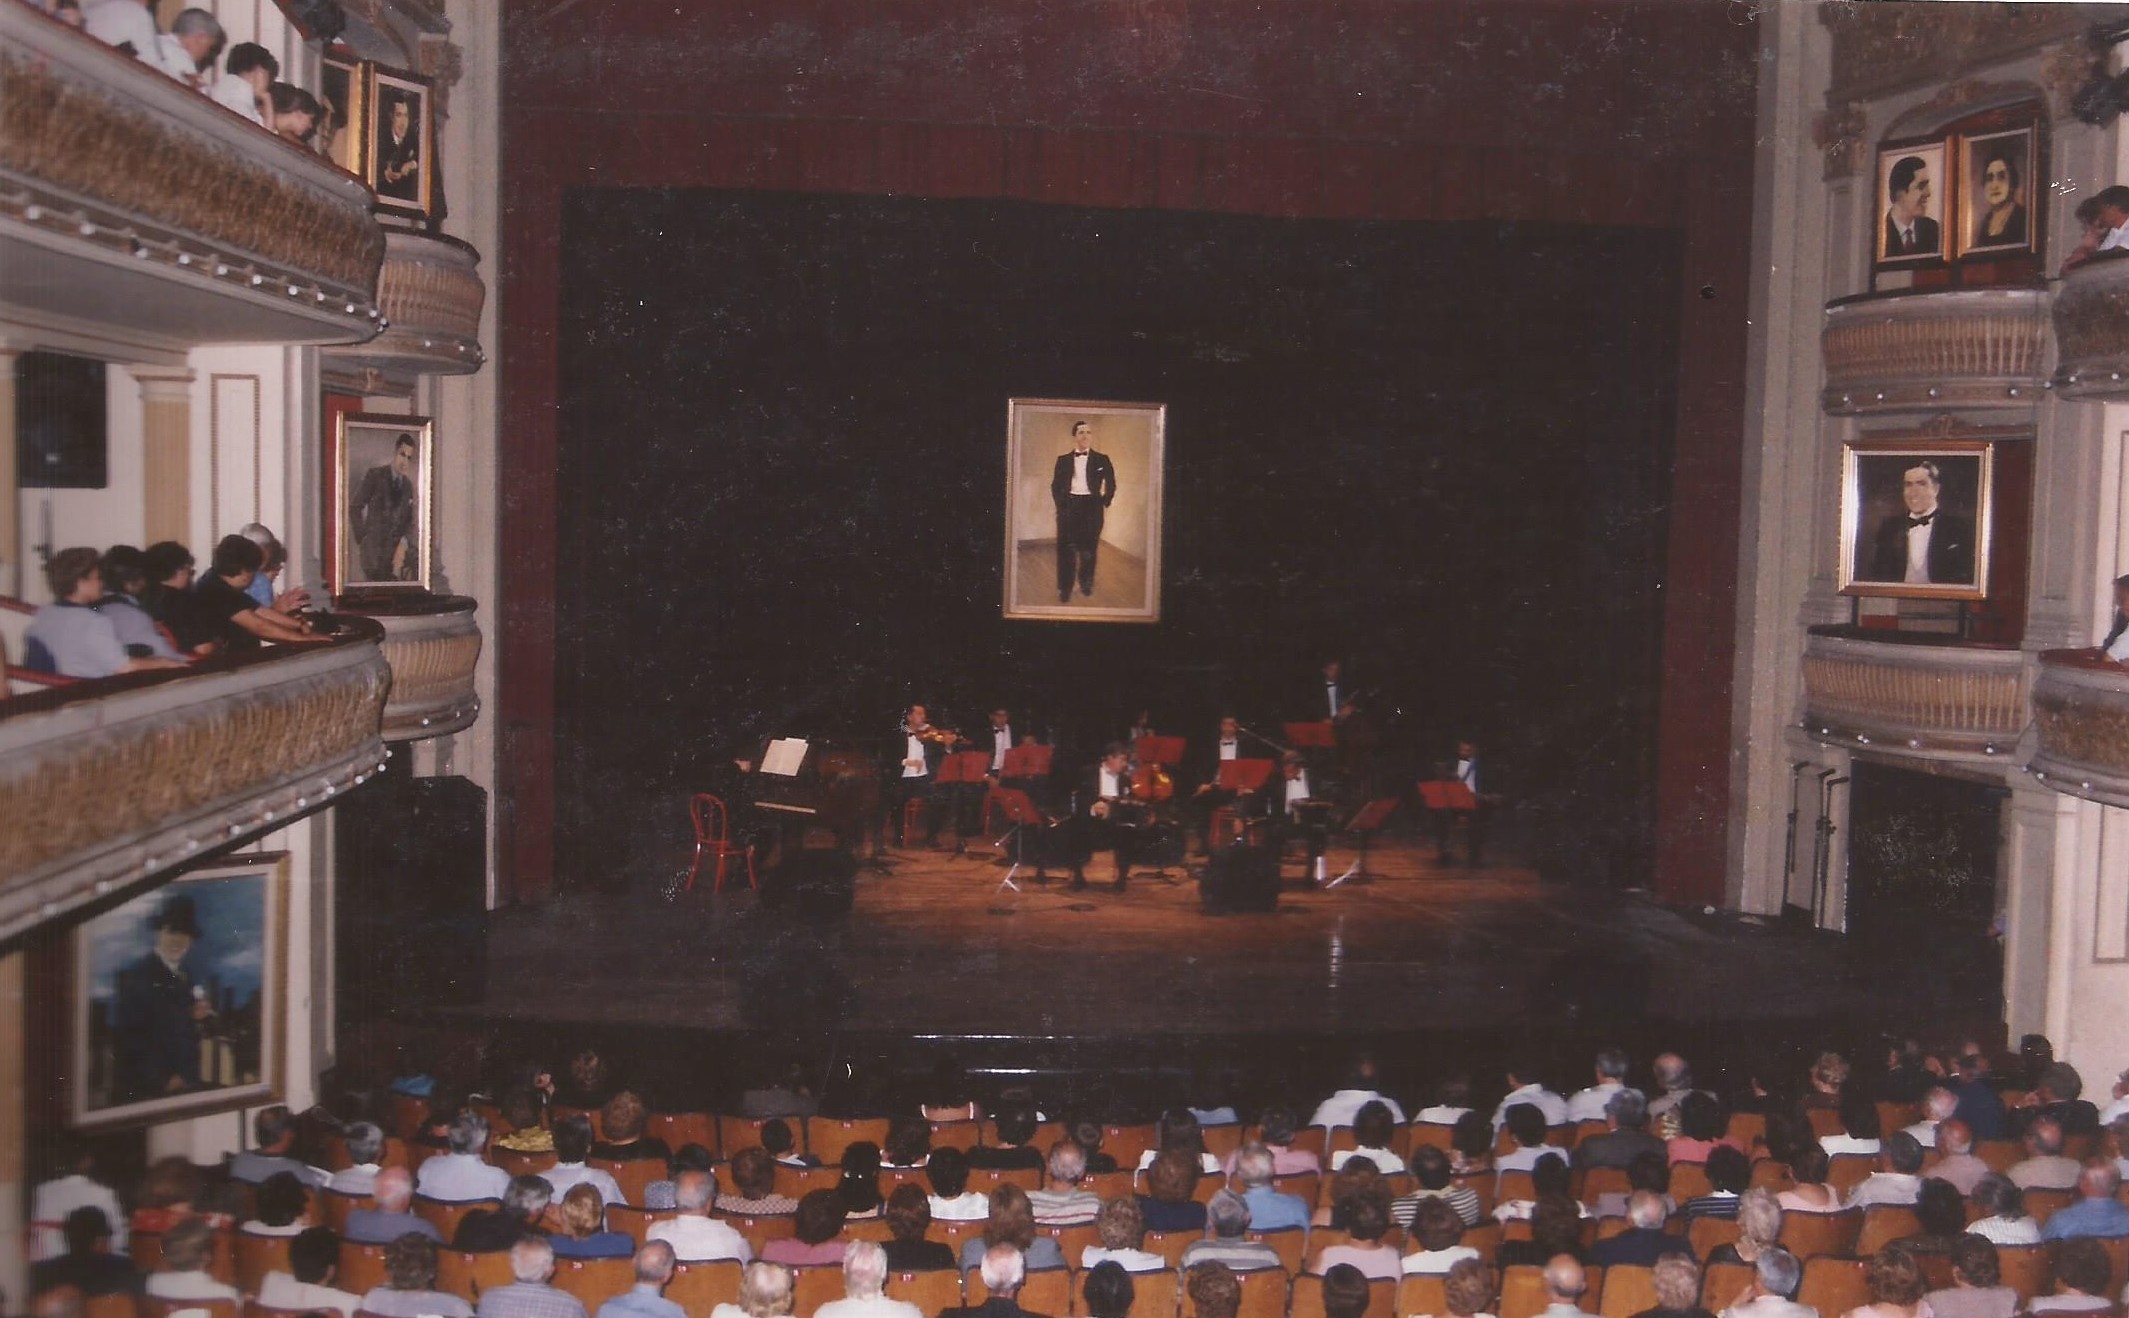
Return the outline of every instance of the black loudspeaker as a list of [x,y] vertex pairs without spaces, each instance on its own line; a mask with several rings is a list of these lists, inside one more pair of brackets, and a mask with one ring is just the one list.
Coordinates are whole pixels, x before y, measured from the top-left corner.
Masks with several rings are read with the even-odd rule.
[[42,351],[22,354],[16,362],[17,481],[22,488],[104,488],[108,482],[106,369],[100,360]]
[[1280,888],[1278,853],[1270,847],[1228,846],[1215,852],[1206,867],[1199,886],[1203,909],[1209,914],[1249,912],[1268,913],[1276,910]]
[[402,749],[386,771],[344,799],[336,809],[336,976],[340,1015],[349,1020],[430,1006],[474,1004],[483,1000],[486,980],[485,837],[487,791],[463,777],[416,778],[402,768],[407,756]]
[[785,858],[761,875],[760,903],[767,909],[786,909],[808,921],[830,921],[847,916],[854,907],[857,861],[843,850],[812,849],[785,853]]

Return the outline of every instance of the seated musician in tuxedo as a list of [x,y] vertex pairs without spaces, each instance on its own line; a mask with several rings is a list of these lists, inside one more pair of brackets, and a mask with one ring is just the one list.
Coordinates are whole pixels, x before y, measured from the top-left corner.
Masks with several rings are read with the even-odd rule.
[[1280,771],[1268,779],[1262,792],[1273,848],[1281,851],[1289,838],[1298,835],[1303,839],[1312,873],[1316,860],[1326,852],[1333,814],[1332,797],[1326,785],[1317,782],[1300,751],[1288,750],[1282,757]]
[[1465,739],[1458,742],[1457,757],[1453,770],[1444,764],[1438,776],[1443,779],[1461,782],[1472,794],[1477,804],[1469,811],[1433,810],[1438,863],[1449,863],[1451,832],[1460,815],[1466,823],[1467,866],[1475,868],[1481,865],[1488,809],[1481,785],[1482,773],[1479,749],[1474,741]]
[[1221,718],[1218,734],[1206,752],[1200,753],[1193,777],[1197,780],[1191,796],[1184,802],[1183,812],[1198,841],[1200,854],[1210,855],[1210,833],[1212,817],[1217,810],[1235,803],[1237,793],[1220,785],[1219,778],[1223,765],[1243,756],[1238,720],[1231,715]]
[[1072,890],[1085,889],[1084,863],[1092,853],[1105,850],[1111,852],[1116,868],[1113,890],[1122,893],[1127,887],[1131,837],[1125,818],[1134,814],[1134,803],[1130,801],[1129,747],[1115,741],[1105,746],[1102,759],[1080,777],[1073,824],[1079,835],[1079,845],[1073,847]]
[[940,811],[930,808],[933,784],[938,765],[946,751],[945,740],[930,727],[926,706],[914,703],[906,711],[900,730],[902,753],[896,766],[891,770],[888,795],[892,812],[896,848],[906,846],[907,803],[912,800],[925,801],[926,846],[935,845],[940,823]]

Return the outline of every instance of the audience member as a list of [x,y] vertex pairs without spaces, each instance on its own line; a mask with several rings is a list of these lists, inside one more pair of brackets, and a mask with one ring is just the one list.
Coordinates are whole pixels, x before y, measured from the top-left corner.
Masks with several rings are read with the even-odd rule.
[[1137,1169],[1144,1173],[1159,1157],[1172,1152],[1186,1159],[1206,1174],[1222,1171],[1222,1164],[1205,1149],[1201,1125],[1194,1114],[1186,1108],[1177,1108],[1163,1113],[1157,1125],[1157,1147],[1142,1153]]
[[1245,1239],[1245,1234],[1252,1226],[1251,1211],[1241,1196],[1228,1189],[1220,1189],[1207,1204],[1208,1238],[1190,1244],[1181,1255],[1180,1266],[1186,1271],[1200,1263],[1217,1262],[1235,1271],[1250,1271],[1283,1266],[1278,1254],[1270,1245]]
[[1591,1208],[1591,1215],[1598,1217],[1624,1217],[1633,1192],[1647,1191],[1662,1198],[1669,1212],[1675,1213],[1678,1209],[1669,1192],[1671,1176],[1670,1163],[1661,1151],[1653,1151],[1637,1155],[1627,1168],[1628,1188],[1625,1192],[1611,1191],[1600,1194]]
[[757,1146],[744,1149],[733,1155],[729,1169],[734,1188],[731,1194],[720,1197],[716,1202],[716,1210],[726,1216],[774,1216],[795,1213],[796,1199],[776,1192],[774,1188],[775,1162],[771,1153],[766,1147]]
[[1375,1090],[1378,1080],[1375,1060],[1364,1053],[1355,1058],[1343,1087],[1319,1104],[1308,1125],[1327,1128],[1350,1125],[1362,1106],[1371,1101],[1380,1101],[1390,1108],[1394,1123],[1403,1124],[1404,1113],[1395,1100]]
[[1823,1051],[1815,1058],[1807,1077],[1807,1089],[1799,1102],[1804,1111],[1839,1111],[1850,1068],[1845,1058],[1831,1050]]
[[2053,1252],[2055,1290],[2052,1295],[2034,1297],[2026,1306],[2029,1314],[2072,1313],[2114,1310],[2115,1306],[2110,1284],[2111,1266],[2107,1254],[2097,1239],[2081,1237],[2062,1241]]
[[2063,1155],[2064,1135],[2061,1125],[2051,1118],[2040,1118],[2029,1123],[2021,1137],[2027,1157],[2009,1167],[2007,1176],[2023,1190],[2058,1190],[2075,1188],[2082,1173],[2082,1167],[2076,1160]]
[[1814,1141],[1803,1145],[1790,1155],[1789,1164],[1794,1184],[1777,1195],[1778,1204],[1784,1211],[1813,1213],[1834,1212],[1843,1209],[1841,1195],[1828,1181],[1830,1161],[1823,1148]]
[[885,1252],[878,1243],[861,1240],[852,1242],[845,1249],[842,1264],[846,1298],[825,1303],[816,1310],[815,1318],[924,1318],[913,1304],[885,1297],[884,1289],[888,1268]]
[[1917,1256],[1948,1257],[1957,1241],[1964,1235],[1966,1223],[1966,1204],[1956,1189],[1946,1182],[1930,1179],[1922,1183],[1914,1206],[1920,1230],[1895,1242]]
[[790,1269],[778,1264],[756,1261],[746,1265],[741,1273],[738,1304],[721,1303],[712,1308],[710,1318],[791,1318],[795,1304],[795,1275]]
[[598,1191],[605,1205],[625,1203],[625,1198],[615,1178],[608,1171],[588,1167],[586,1162],[593,1144],[593,1133],[589,1119],[582,1115],[571,1115],[556,1122],[551,1131],[556,1164],[540,1174],[557,1198],[565,1197],[568,1191],[579,1184],[589,1184]]
[[2078,1184],[2080,1199],[2056,1211],[2041,1228],[2042,1240],[2053,1241],[2082,1237],[2113,1238],[2129,1236],[2129,1207],[2120,1203],[2116,1197],[2121,1181],[2117,1166],[2111,1158],[2095,1157],[2084,1163]]
[[1505,1199],[1496,1204],[1493,1215],[1498,1221],[1526,1220],[1531,1216],[1536,1200],[1547,1195],[1571,1196],[1573,1179],[1565,1160],[1557,1150],[1547,1150],[1530,1169],[1531,1198],[1525,1199]]
[[1632,1318],[1713,1318],[1700,1304],[1701,1270],[1689,1255],[1673,1252],[1660,1257],[1653,1263],[1651,1281],[1657,1297],[1657,1305],[1638,1314]]
[[512,1127],[510,1133],[495,1140],[494,1147],[521,1153],[547,1153],[553,1151],[552,1132],[546,1125],[540,1124],[544,1118],[537,1091],[528,1086],[514,1086],[504,1093],[500,1106],[504,1120]]
[[2113,185],[2080,202],[2073,213],[2084,230],[2080,242],[2064,259],[2060,270],[2066,273],[2097,258],[2114,258],[2129,248],[2129,187]]
[[[1260,1115],[1259,1128],[1260,1144],[1271,1154],[1273,1175],[1278,1176],[1311,1172],[1321,1170],[1321,1160],[1313,1150],[1299,1150],[1291,1147],[1296,1134],[1296,1117],[1290,1108],[1274,1106],[1265,1109]],[[1225,1168],[1231,1175],[1235,1170],[1240,1149],[1228,1157]]]
[[840,1265],[845,1243],[838,1239],[845,1222],[845,1215],[836,1192],[831,1189],[817,1189],[804,1194],[798,1202],[793,1236],[765,1241],[760,1257],[763,1261],[791,1266]]
[[1532,1171],[1541,1157],[1551,1154],[1557,1155],[1560,1151],[1546,1143],[1547,1127],[1543,1113],[1535,1104],[1517,1103],[1508,1109],[1505,1126],[1515,1146],[1497,1155],[1495,1161],[1497,1176],[1512,1171]]
[[1696,1091],[1683,1097],[1673,1109],[1679,1132],[1665,1143],[1666,1157],[1674,1164],[1684,1162],[1705,1163],[1719,1146],[1746,1152],[1727,1135],[1730,1114],[1721,1100],[1708,1093]]
[[973,1099],[967,1076],[957,1059],[941,1058],[933,1067],[928,1091],[918,1111],[927,1121],[937,1123],[983,1120],[985,1112]]
[[1453,1207],[1440,1197],[1421,1200],[1410,1223],[1410,1234],[1417,1247],[1402,1257],[1400,1268],[1404,1275],[1446,1275],[1460,1260],[1480,1258],[1476,1248],[1460,1243],[1466,1224]]
[[370,1208],[356,1207],[349,1212],[344,1229],[345,1239],[361,1244],[388,1244],[409,1232],[421,1234],[440,1246],[444,1241],[435,1225],[409,1210],[413,1194],[413,1177],[404,1167],[380,1168],[374,1179],[371,1195],[375,1206]]
[[452,1121],[448,1141],[448,1152],[422,1160],[416,1182],[417,1192],[427,1198],[450,1202],[501,1199],[512,1184],[510,1174],[482,1160],[490,1129],[484,1117],[470,1111],[458,1113]]
[[581,1301],[549,1284],[555,1269],[555,1253],[545,1237],[526,1237],[510,1247],[511,1283],[481,1291],[476,1310],[477,1318],[587,1318]]
[[891,1118],[882,1152],[883,1166],[901,1168],[920,1168],[925,1166],[931,1150],[931,1124],[919,1117],[898,1116]]
[[359,1121],[350,1124],[343,1130],[342,1141],[350,1162],[348,1167],[330,1174],[326,1188],[336,1193],[368,1197],[373,1194],[387,1142],[383,1130],[373,1122]]
[[1965,1235],[1955,1243],[1951,1253],[1953,1286],[1931,1291],[1925,1298],[1934,1318],[2012,1318],[2020,1306],[2021,1298],[2015,1289],[2001,1284],[1999,1259],[1995,1245],[1979,1236]]
[[1589,1287],[1584,1266],[1577,1257],[1563,1252],[1554,1256],[1544,1264],[1543,1271],[1547,1302],[1546,1308],[1540,1311],[1540,1318],[1571,1318],[1583,1312],[1581,1302]]
[[1536,1070],[1525,1060],[1509,1070],[1506,1077],[1508,1091],[1495,1110],[1492,1122],[1496,1134],[1506,1125],[1508,1112],[1515,1104],[1526,1103],[1535,1105],[1540,1111],[1547,1126],[1566,1123],[1566,1103],[1559,1095],[1547,1089],[1535,1079]]
[[1026,1269],[1039,1270],[1065,1267],[1056,1238],[1037,1234],[1027,1192],[1008,1181],[997,1186],[990,1194],[987,1221],[982,1233],[969,1239],[964,1246],[961,1263],[964,1270],[975,1267],[987,1256],[985,1251],[999,1245],[1009,1245],[1019,1254]]
[[309,1195],[302,1181],[291,1172],[282,1171],[268,1176],[257,1188],[255,1196],[256,1216],[242,1224],[241,1230],[246,1234],[262,1236],[295,1236],[311,1225],[308,1217]]
[[1350,1264],[1337,1264],[1325,1272],[1321,1288],[1322,1302],[1326,1318],[1362,1318],[1368,1308],[1371,1297],[1370,1279],[1359,1269]]
[[[634,1253],[634,1284],[630,1290],[608,1300],[598,1308],[597,1318],[684,1318],[685,1310],[678,1304],[665,1298],[663,1293],[677,1268],[672,1248],[663,1241],[648,1241]],[[831,1318],[862,1318],[855,1315],[843,1314]],[[874,1318],[890,1318],[886,1314]],[[905,1314],[893,1318],[908,1318]],[[824,1312],[831,1306],[822,1306]]]
[[1070,1140],[1060,1140],[1051,1147],[1045,1164],[1046,1180],[1044,1188],[1030,1193],[1029,1198],[1037,1223],[1046,1226],[1082,1225],[1093,1221],[1100,1208],[1100,1197],[1082,1187],[1085,1174],[1085,1154],[1078,1144]]
[[1147,1229],[1159,1231],[1199,1231],[1205,1226],[1205,1207],[1192,1198],[1201,1166],[1185,1152],[1178,1150],[1160,1154],[1145,1174],[1147,1193],[1137,1200]]
[[214,1229],[202,1217],[189,1217],[163,1233],[162,1267],[145,1278],[145,1292],[150,1298],[173,1300],[237,1300],[238,1294],[235,1288],[215,1279],[208,1271],[214,1252]]
[[1942,1121],[1952,1118],[1957,1106],[1957,1096],[1941,1085],[1930,1088],[1922,1098],[1922,1118],[1905,1128],[1904,1132],[1916,1139],[1917,1143],[1926,1150],[1935,1150],[1937,1130]]
[[1113,1261],[1104,1261],[1088,1268],[1081,1289],[1088,1318],[1127,1318],[1135,1299],[1135,1286],[1125,1268]]
[[644,1134],[647,1111],[641,1099],[632,1092],[624,1090],[610,1097],[601,1112],[602,1139],[594,1143],[590,1151],[591,1157],[607,1161],[630,1161],[647,1159],[670,1160],[671,1151],[664,1141]]
[[101,567],[105,596],[92,607],[110,621],[129,658],[157,658],[183,663],[185,657],[148,611],[145,602],[148,584],[145,554],[130,545],[114,545],[103,554]]
[[309,622],[259,607],[247,592],[264,561],[263,552],[248,539],[234,535],[222,538],[214,551],[209,572],[194,588],[194,599],[210,636],[224,653],[254,650],[264,641],[288,644],[320,642],[330,639],[312,634]]
[[1413,1124],[1452,1125],[1471,1110],[1471,1083],[1468,1074],[1455,1072],[1437,1082],[1434,1102],[1415,1112],[1412,1117]]
[[114,1231],[110,1219],[101,1208],[85,1204],[66,1213],[62,1227],[65,1252],[57,1257],[32,1263],[29,1282],[31,1295],[61,1286],[75,1286],[85,1298],[139,1291],[142,1280],[129,1259],[111,1252]]
[[1022,1309],[1018,1302],[1018,1296],[1030,1265],[1021,1251],[1008,1244],[996,1244],[982,1252],[977,1268],[988,1297],[983,1305],[946,1310],[940,1318],[1048,1318]]
[[969,1167],[996,1170],[1023,1170],[1040,1169],[1045,1165],[1042,1153],[1030,1145],[1038,1126],[1034,1112],[1025,1106],[1017,1105],[999,1113],[994,1126],[998,1145],[973,1147],[966,1155]]
[[691,1170],[709,1172],[713,1169],[715,1160],[707,1148],[698,1143],[688,1143],[677,1149],[667,1165],[668,1174],[665,1178],[647,1183],[643,1189],[642,1206],[652,1211],[671,1211],[676,1205],[675,1180],[682,1172]]
[[1194,1318],[1236,1318],[1242,1298],[1241,1287],[1233,1269],[1222,1261],[1207,1260],[1185,1266],[1185,1289],[1191,1303]]
[[1486,1115],[1475,1110],[1466,1113],[1452,1125],[1449,1154],[1453,1176],[1459,1179],[1468,1179],[1491,1174],[1493,1169],[1493,1153],[1496,1135]]
[[1682,1253],[1691,1258],[1691,1246],[1684,1237],[1670,1234],[1663,1228],[1668,1215],[1663,1199],[1644,1190],[1629,1197],[1627,1212],[1628,1230],[1598,1242],[1589,1249],[1589,1262],[1602,1266],[1626,1265],[1651,1266],[1664,1255]]
[[2041,1237],[2038,1223],[2024,1211],[2023,1191],[2006,1177],[1991,1173],[1978,1182],[1970,1196],[1976,1209],[1983,1215],[1968,1224],[1967,1231],[1999,1245],[2025,1245],[2039,1243]]
[[1705,1262],[1753,1265],[1764,1251],[1775,1246],[1781,1230],[1782,1212],[1777,1196],[1770,1190],[1760,1187],[1748,1189],[1740,1196],[1737,1216],[1739,1235],[1736,1240],[1724,1243],[1711,1250]]
[[662,1241],[671,1246],[675,1257],[684,1263],[728,1259],[746,1262],[753,1258],[750,1244],[730,1224],[709,1217],[709,1205],[716,1200],[716,1183],[712,1171],[691,1169],[682,1171],[674,1177],[676,1216],[651,1223],[646,1232],[646,1241]]
[[2018,1108],[2008,1113],[2010,1134],[2016,1139],[2034,1122],[2042,1119],[2055,1120],[2065,1136],[2098,1134],[2100,1127],[2098,1110],[2092,1103],[2081,1098],[2082,1080],[2075,1068],[2066,1062],[2052,1062],[2041,1071],[2037,1084]]
[[[1988,1165],[1972,1153],[1973,1138],[1965,1123],[1948,1115],[1935,1123],[1933,1134],[1938,1158],[1926,1171],[1927,1177],[1949,1182],[1964,1195],[1971,1195],[1975,1186],[1989,1171]],[[1939,1090],[1945,1094],[1950,1098],[1950,1090]]]
[[605,1222],[605,1202],[599,1189],[590,1183],[578,1183],[560,1196],[559,1231],[549,1234],[556,1256],[567,1258],[627,1258],[634,1253],[634,1240],[625,1233],[607,1230]]
[[2005,1138],[2006,1114],[2000,1095],[1992,1081],[1987,1053],[1977,1042],[1966,1041],[1955,1058],[1956,1079],[1947,1083],[1959,1099],[1954,1115],[1968,1127],[1977,1142]]
[[[1249,1212],[1253,1226],[1260,1231],[1304,1228],[1309,1224],[1310,1207],[1301,1197],[1280,1192],[1275,1187],[1276,1153],[1261,1143],[1248,1143],[1237,1150],[1232,1163],[1233,1184],[1238,1189]],[[1443,1180],[1446,1184],[1446,1165],[1443,1161]]]
[[1624,1050],[1614,1047],[1605,1047],[1597,1053],[1594,1060],[1594,1083],[1566,1099],[1566,1116],[1568,1122],[1605,1120],[1609,1101],[1625,1088],[1624,1081],[1631,1065]]
[[1402,1273],[1402,1262],[1395,1248],[1384,1239],[1391,1225],[1386,1203],[1379,1196],[1367,1195],[1354,1200],[1350,1208],[1347,1221],[1348,1242],[1322,1249],[1316,1256],[1310,1270],[1321,1274],[1340,1264],[1350,1264],[1371,1279],[1396,1279]]
[[1461,1260],[1451,1267],[1444,1281],[1443,1292],[1445,1314],[1420,1316],[1414,1318],[1494,1318],[1488,1311],[1494,1300],[1493,1274],[1484,1262],[1476,1259]]
[[95,607],[106,598],[100,556],[93,548],[71,548],[58,551],[47,564],[46,575],[55,602],[38,608],[27,631],[23,667],[73,678],[96,679],[124,673],[183,667],[182,660],[130,656],[113,618]]
[[973,1221],[988,1216],[990,1205],[988,1195],[967,1189],[969,1166],[966,1154],[961,1150],[949,1147],[935,1150],[926,1165],[926,1176],[932,1188],[929,1204],[932,1218],[942,1221]]
[[1923,1151],[1912,1136],[1900,1132],[1882,1141],[1882,1149],[1878,1156],[1879,1169],[1852,1187],[1844,1199],[1845,1207],[1864,1208],[1877,1205],[1912,1205],[1922,1189],[1921,1169],[1924,1161]]
[[1688,1222],[1705,1217],[1729,1219],[1736,1216],[1739,1197],[1748,1186],[1750,1178],[1750,1163],[1746,1156],[1733,1147],[1725,1145],[1713,1149],[1705,1165],[1706,1176],[1712,1188],[1709,1193],[1694,1198],[1681,1205],[1679,1210]]
[[[279,137],[308,149],[317,131],[322,113],[320,103],[309,91],[285,82],[276,82],[271,85],[268,96],[271,118],[268,125]],[[274,566],[273,557],[269,555],[269,568]]]
[[428,1236],[409,1232],[390,1241],[385,1250],[386,1282],[363,1295],[360,1310],[386,1318],[422,1318],[433,1314],[441,1318],[472,1318],[472,1308],[463,1298],[434,1290],[437,1269],[437,1243]]
[[553,1197],[547,1182],[535,1175],[525,1174],[509,1179],[499,1207],[495,1209],[474,1209],[461,1218],[451,1245],[456,1250],[467,1252],[500,1252],[529,1237],[544,1237],[542,1222]]
[[1505,1241],[1495,1249],[1494,1265],[1502,1269],[1521,1264],[1541,1266],[1556,1255],[1568,1254],[1579,1260],[1584,1256],[1581,1241],[1582,1208],[1578,1202],[1564,1195],[1546,1194],[1538,1199],[1531,1215],[1531,1239]]
[[280,71],[278,60],[264,47],[252,42],[242,42],[231,47],[224,59],[223,73],[208,90],[209,99],[260,126],[267,124],[261,107]]
[[1928,1286],[1927,1280],[1915,1256],[1899,1244],[1886,1244],[1869,1259],[1866,1274],[1871,1303],[1849,1311],[1847,1318],[1928,1318],[1929,1312],[1925,1302]]
[[895,1272],[907,1272],[950,1269],[958,1265],[950,1245],[925,1238],[932,1220],[928,1197],[919,1185],[900,1184],[889,1196],[883,1213],[892,1237],[885,1245],[888,1264]]
[[1647,1101],[1647,1115],[1652,1119],[1666,1117],[1688,1093],[1695,1092],[1693,1076],[1688,1061],[1676,1053],[1665,1053],[1658,1056],[1651,1065],[1657,1093]]
[[1104,1175],[1120,1170],[1114,1157],[1102,1149],[1104,1133],[1100,1121],[1081,1119],[1070,1123],[1070,1136],[1082,1149],[1086,1156],[1086,1170],[1089,1175]]
[[257,1298],[260,1305],[293,1310],[334,1310],[349,1318],[360,1307],[362,1298],[335,1287],[341,1238],[330,1227],[307,1227],[290,1242],[290,1270],[271,1270],[264,1276]]
[[1754,1267],[1753,1276],[1731,1306],[1723,1311],[1723,1318],[1820,1318],[1815,1309],[1793,1302],[1801,1282],[1803,1269],[1800,1261],[1787,1250],[1777,1247],[1763,1252]]
[[855,1141],[845,1147],[841,1160],[841,1176],[835,1191],[840,1205],[847,1219],[875,1218],[879,1216],[884,1203],[879,1187],[881,1160],[879,1146],[869,1141]]
[[63,1223],[76,1208],[93,1207],[102,1211],[110,1231],[110,1249],[126,1254],[129,1240],[127,1222],[114,1189],[101,1178],[98,1160],[90,1143],[70,1134],[53,1135],[46,1147],[51,1151],[48,1165],[55,1174],[35,1187],[31,1197],[30,1219],[34,1225],[31,1258],[35,1260],[54,1259],[70,1251],[71,1241],[53,1224]]
[[1606,1100],[1602,1114],[1607,1126],[1607,1132],[1578,1141],[1572,1152],[1572,1165],[1578,1169],[1627,1167],[1635,1156],[1649,1151],[1668,1156],[1666,1143],[1648,1132],[1648,1102],[1640,1091],[1623,1087],[1613,1091]]
[[1084,1248],[1079,1266],[1084,1270],[1105,1261],[1112,1262],[1130,1272],[1166,1271],[1168,1265],[1163,1255],[1143,1250],[1144,1224],[1137,1200],[1121,1197],[1104,1203],[1096,1219],[1097,1235],[1100,1243]]

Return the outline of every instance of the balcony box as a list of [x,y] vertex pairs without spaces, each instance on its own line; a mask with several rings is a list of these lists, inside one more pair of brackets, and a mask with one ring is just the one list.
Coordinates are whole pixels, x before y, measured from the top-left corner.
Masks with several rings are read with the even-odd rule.
[[2129,258],[2094,261],[2064,275],[2054,295],[2053,316],[2058,362],[2054,378],[2055,389],[2066,398],[2104,401],[2129,399]]
[[2028,721],[2027,680],[2020,650],[1944,644],[1904,644],[1816,632],[1809,637],[1804,658],[1805,702],[1804,726],[1806,733],[1892,758],[1991,762],[2011,756]]
[[370,595],[353,594],[336,600],[335,610],[369,618],[383,627],[382,651],[392,673],[392,688],[383,713],[383,737],[387,742],[413,741],[459,731],[475,722],[481,706],[474,686],[475,668],[484,641],[475,617],[476,601],[468,597],[377,593]]
[[2059,791],[2129,809],[2129,671],[2103,658],[2094,650],[2044,652],[2031,697],[2038,745],[2029,765],[2038,779]]
[[0,17],[0,310],[58,343],[88,348],[113,341],[171,353],[210,343],[346,344],[373,336],[381,322],[375,294],[384,241],[367,187],[325,158],[287,142],[140,62],[19,4],[4,4]]
[[1821,342],[1826,381],[1821,404],[1830,415],[1863,415],[1882,412],[1949,411],[2029,404],[2040,397],[2047,380],[2049,294],[2042,288],[2013,288],[1940,291],[1850,299],[1828,304]]
[[421,374],[467,374],[479,370],[486,360],[478,336],[486,289],[478,271],[479,253],[466,243],[444,236],[395,231],[388,233],[378,295],[388,326],[369,342],[327,353],[325,371],[367,392],[386,380],[404,383]]
[[378,729],[392,675],[380,650],[383,631],[375,622],[349,617],[334,642],[210,660],[187,670],[130,675],[0,701],[0,912],[0,940],[139,879],[322,807],[381,765],[386,754]]

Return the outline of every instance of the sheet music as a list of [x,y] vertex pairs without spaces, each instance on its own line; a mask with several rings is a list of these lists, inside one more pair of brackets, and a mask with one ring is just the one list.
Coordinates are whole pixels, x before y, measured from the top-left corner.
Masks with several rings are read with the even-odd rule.
[[760,769],[761,773],[793,778],[798,774],[807,753],[809,743],[805,739],[787,738],[770,740],[766,749]]

